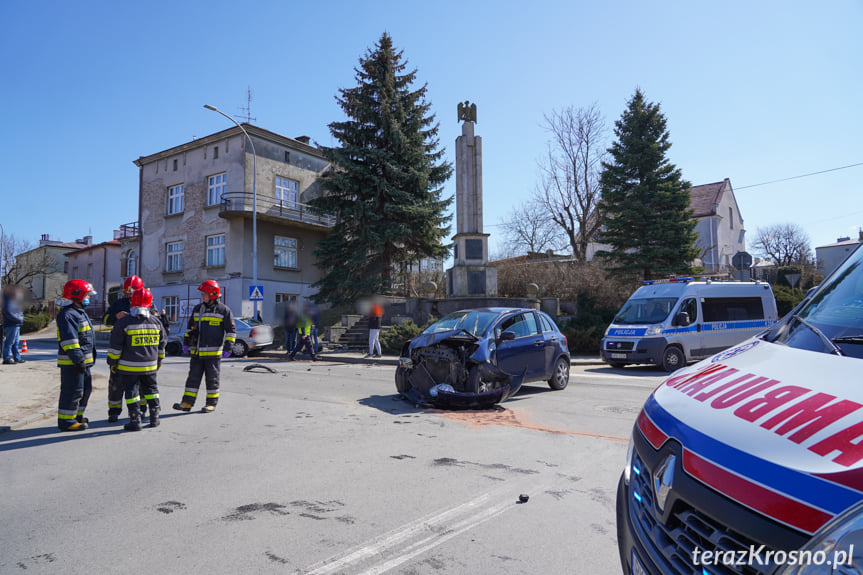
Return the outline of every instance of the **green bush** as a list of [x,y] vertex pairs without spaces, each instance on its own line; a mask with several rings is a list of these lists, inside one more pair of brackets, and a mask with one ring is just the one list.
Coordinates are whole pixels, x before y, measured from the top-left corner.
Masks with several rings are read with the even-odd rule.
[[24,321],[21,329],[21,333],[30,333],[38,331],[45,328],[49,323],[51,319],[50,313],[45,312],[40,313],[29,313],[25,314]]
[[778,314],[780,318],[787,314],[805,297],[806,291],[799,289],[793,289],[784,285],[773,285],[772,288],[776,302]]
[[602,338],[605,331],[612,321],[618,310],[598,305],[595,297],[582,291],[578,296],[578,315],[573,318],[561,318],[558,322],[561,331],[566,337],[570,352],[575,355],[595,355],[599,353]]
[[382,334],[381,339],[381,343],[383,350],[389,353],[399,353],[405,343],[415,338],[427,327],[437,319],[433,318],[422,327],[419,326],[411,320],[407,320],[396,324]]

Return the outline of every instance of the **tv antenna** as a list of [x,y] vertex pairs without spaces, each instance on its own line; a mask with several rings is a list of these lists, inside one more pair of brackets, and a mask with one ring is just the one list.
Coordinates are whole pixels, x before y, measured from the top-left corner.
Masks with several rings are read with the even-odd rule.
[[246,106],[242,106],[239,108],[242,113],[242,118],[245,123],[250,123],[257,120],[256,118],[251,116],[251,110],[252,94],[249,86],[247,89],[247,101]]

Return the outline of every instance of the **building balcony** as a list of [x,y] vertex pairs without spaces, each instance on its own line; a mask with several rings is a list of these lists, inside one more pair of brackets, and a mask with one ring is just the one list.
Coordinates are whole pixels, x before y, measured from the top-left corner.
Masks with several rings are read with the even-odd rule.
[[[295,223],[304,227],[323,228],[332,228],[338,220],[335,216],[318,213],[306,204],[302,203],[276,199],[258,194],[256,209],[258,218],[277,223]],[[230,192],[223,194],[219,215],[224,218],[243,217],[252,217],[254,201],[252,193],[240,192]]]
[[140,229],[137,221],[121,225],[118,230],[114,230],[114,240],[133,238],[140,236]]

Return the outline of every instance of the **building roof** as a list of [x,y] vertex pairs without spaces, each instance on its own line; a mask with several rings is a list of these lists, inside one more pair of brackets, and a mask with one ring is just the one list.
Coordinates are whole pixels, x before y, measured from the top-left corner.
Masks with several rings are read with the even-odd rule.
[[76,255],[95,249],[102,247],[121,247],[121,243],[116,240],[110,240],[97,244],[87,245],[87,246],[68,253],[67,256]]
[[818,249],[835,247],[846,246],[852,246],[861,243],[861,239],[848,239],[834,243],[815,247]]
[[[156,153],[140,157],[132,162],[138,167],[190,150],[221,141],[229,137],[238,136],[243,136],[243,132],[236,125],[224,130],[199,138],[194,139],[181,145],[172,147]],[[320,158],[325,159],[320,149],[298,139],[285,136],[248,123],[242,123],[243,128],[252,136],[267,140]]]
[[73,242],[50,241],[50,242],[43,243],[35,247],[15,255],[17,257],[45,248],[57,248],[66,249],[72,251],[79,250],[86,247],[89,247],[88,244]]
[[730,180],[727,178],[722,181],[690,187],[690,197],[691,195],[690,208],[693,210],[695,218],[711,216],[716,214],[716,208],[721,201],[726,185],[730,188]]

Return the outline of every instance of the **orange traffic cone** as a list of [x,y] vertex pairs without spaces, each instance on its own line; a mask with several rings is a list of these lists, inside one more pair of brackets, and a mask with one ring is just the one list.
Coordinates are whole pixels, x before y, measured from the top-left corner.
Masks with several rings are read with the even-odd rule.
[[22,340],[21,353],[27,353],[28,351],[27,343],[26,340]]

